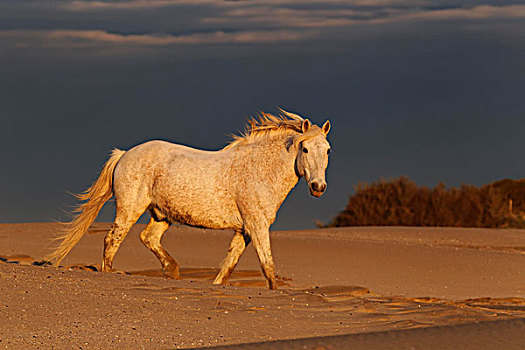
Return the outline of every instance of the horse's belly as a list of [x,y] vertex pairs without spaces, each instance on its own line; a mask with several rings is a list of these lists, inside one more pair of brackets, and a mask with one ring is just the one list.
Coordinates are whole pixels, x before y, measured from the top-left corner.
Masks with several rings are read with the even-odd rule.
[[198,227],[202,227],[214,229],[234,229],[241,228],[240,220],[235,220],[237,219],[232,217],[226,216],[216,216],[195,212],[191,212],[176,210],[170,210],[169,214],[169,218],[171,222],[175,222],[187,225]]
[[236,204],[229,200],[221,201],[214,198],[206,197],[207,201],[187,193],[178,195],[164,196],[155,202],[155,206],[169,221],[194,226],[218,229],[233,228],[242,228],[242,224]]

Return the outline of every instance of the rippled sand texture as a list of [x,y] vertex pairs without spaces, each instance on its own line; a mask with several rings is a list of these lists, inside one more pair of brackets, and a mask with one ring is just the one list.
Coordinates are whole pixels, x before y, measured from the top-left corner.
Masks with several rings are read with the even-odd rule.
[[[55,346],[59,348],[174,348],[225,345],[305,338],[312,349],[336,340],[330,348],[339,348],[338,338],[319,343],[318,337],[385,332],[398,340],[400,330],[417,330],[441,326],[472,325],[478,322],[525,319],[525,301],[522,288],[525,263],[523,231],[480,230],[379,228],[276,233],[271,237],[276,250],[280,290],[268,291],[254,255],[250,251],[225,287],[211,285],[227,246],[231,233],[178,228],[170,232],[177,240],[164,242],[181,263],[181,280],[163,279],[155,259],[132,234],[127,240],[128,244],[119,254],[118,273],[109,274],[98,272],[104,224],[96,224],[93,235],[87,235],[60,269],[40,265],[40,258],[46,253],[45,242],[55,227],[51,224],[24,224],[20,225],[0,225],[0,318],[0,347],[19,348],[38,348]],[[468,286],[457,282],[466,268],[479,276],[462,276],[468,280],[488,278],[488,283]],[[366,260],[356,263],[354,257],[345,257],[343,253],[353,253],[352,244],[369,249],[357,257]],[[416,262],[406,252],[415,252],[417,257],[430,249],[438,250]],[[443,331],[440,327],[435,336],[447,339],[458,329]],[[271,343],[256,346],[289,348],[293,343]],[[512,334],[505,344],[508,348],[520,343]],[[394,271],[404,263],[413,267],[408,271]],[[302,262],[301,255],[307,255],[314,267]],[[391,263],[386,266],[383,254],[389,254]],[[478,258],[478,266],[462,266],[461,262],[472,264]],[[490,280],[493,269],[501,269],[500,273]],[[442,297],[442,291],[459,297]],[[507,261],[507,266],[487,266]],[[434,258],[443,261],[441,266],[435,266]],[[353,276],[356,281],[369,283],[347,283]],[[386,279],[383,269],[394,275]],[[448,266],[447,258],[458,266]],[[369,285],[383,286],[379,291]],[[196,254],[198,246],[203,256]]]

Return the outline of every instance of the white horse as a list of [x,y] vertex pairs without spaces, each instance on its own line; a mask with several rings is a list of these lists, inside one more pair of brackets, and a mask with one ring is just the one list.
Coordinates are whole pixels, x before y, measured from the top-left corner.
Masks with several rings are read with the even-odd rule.
[[312,196],[320,197],[326,189],[325,175],[330,147],[326,137],[330,129],[330,122],[326,121],[322,127],[311,124],[309,120],[282,110],[279,117],[262,112],[258,120],[251,119],[244,134],[234,137],[234,141],[219,151],[206,151],[161,141],[152,141],[141,144],[127,151],[115,149],[103,168],[99,177],[90,188],[77,197],[85,202],[78,207],[78,214],[68,225],[61,237],[62,241],[55,251],[44,258],[57,266],[84,234],[96,218],[104,203],[114,195],[116,202],[116,217],[111,229],[105,237],[102,270],[106,272],[112,271],[112,263],[119,246],[132,226],[147,209],[151,214],[151,220],[140,236],[141,241],[160,259],[165,277],[179,278],[179,265],[161,245],[161,237],[170,225],[175,222],[188,225],[216,229],[231,229],[235,231],[226,258],[213,284],[222,284],[228,279],[247,245],[252,241],[270,289],[276,289],[276,278],[270,244],[269,230],[283,201],[302,176],[306,179]]

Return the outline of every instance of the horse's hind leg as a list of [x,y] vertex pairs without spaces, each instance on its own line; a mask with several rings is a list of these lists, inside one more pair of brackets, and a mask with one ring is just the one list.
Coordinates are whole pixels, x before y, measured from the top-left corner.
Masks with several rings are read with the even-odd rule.
[[238,262],[240,257],[251,240],[249,236],[242,233],[242,231],[236,231],[231,241],[227,256],[222,265],[219,273],[214,280],[213,284],[223,284],[230,276]]
[[114,257],[121,243],[124,239],[133,225],[146,209],[128,212],[128,210],[120,209],[117,202],[117,212],[115,220],[110,231],[106,235],[104,241],[104,248],[102,268],[102,272],[112,272],[112,265]]
[[152,217],[145,230],[140,235],[141,240],[156,256],[160,261],[163,268],[164,276],[166,277],[178,279],[179,277],[179,265],[175,260],[161,245],[161,238],[170,225],[167,221],[159,221]]
[[124,222],[118,223],[116,220],[111,229],[106,235],[104,241],[104,249],[102,267],[102,272],[110,272],[114,269],[112,267],[113,259],[121,243],[124,239],[128,233],[134,223],[135,222]]

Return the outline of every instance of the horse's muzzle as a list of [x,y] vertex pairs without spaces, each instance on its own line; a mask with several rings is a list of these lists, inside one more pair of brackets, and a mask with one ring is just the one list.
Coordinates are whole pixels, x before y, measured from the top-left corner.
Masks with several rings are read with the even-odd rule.
[[309,187],[311,195],[312,195],[318,198],[319,197],[325,192],[327,186],[326,183],[324,183],[320,185],[316,182],[312,182]]

